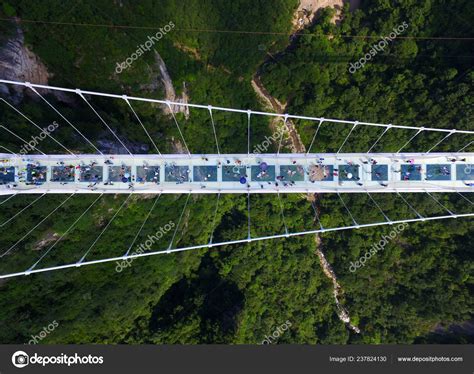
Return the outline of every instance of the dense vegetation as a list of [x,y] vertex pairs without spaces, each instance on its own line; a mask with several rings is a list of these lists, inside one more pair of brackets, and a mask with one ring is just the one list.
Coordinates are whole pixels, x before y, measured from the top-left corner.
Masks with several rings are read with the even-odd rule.
[[[371,245],[390,232],[391,227],[323,234],[321,245],[344,290],[343,303],[363,333],[354,334],[337,318],[331,283],[321,271],[314,236],[260,242],[136,259],[130,267],[116,273],[115,263],[34,275],[2,282],[0,300],[0,342],[24,343],[55,319],[60,326],[41,343],[259,343],[288,319],[292,327],[277,340],[281,343],[403,343],[440,341],[431,334],[436,324],[460,323],[472,318],[472,221],[465,219],[411,225],[355,274],[348,269]],[[161,27],[172,20],[177,27],[154,46],[163,58],[178,91],[185,80],[192,102],[244,108],[259,107],[249,79],[258,70],[271,95],[288,104],[288,112],[336,118],[354,118],[377,122],[472,129],[472,42],[398,39],[355,74],[348,73],[348,64],[359,59],[376,39],[344,37],[351,35],[384,35],[405,20],[409,25],[406,36],[467,36],[474,17],[473,6],[466,0],[455,0],[456,6],[440,1],[373,1],[351,14],[345,8],[343,20],[337,27],[330,22],[331,10],[322,11],[317,21],[296,38],[285,52],[275,55],[286,46],[287,37],[277,34],[226,34],[194,30],[247,30],[288,33],[296,1],[196,1],[156,3],[152,1],[128,2],[112,7],[108,1],[83,1],[74,6],[51,0],[34,2],[20,1],[3,6],[2,17],[15,15],[27,20]],[[149,52],[118,76],[114,67],[132,53],[154,30],[91,27],[21,22],[27,43],[54,74],[50,84],[156,97],[162,97],[162,87],[148,88],[143,83],[156,81],[157,69],[153,54]],[[31,265],[55,242],[39,243],[56,233],[61,235],[97,197],[71,198],[24,240],[16,242],[67,197],[47,195],[1,232],[0,247],[13,253],[0,259],[0,271],[22,270]],[[173,229],[153,246],[153,250],[207,243],[214,230],[213,242],[246,238],[247,212],[245,196],[222,196],[213,228],[214,196],[192,197],[173,241]],[[41,262],[41,266],[78,261],[127,197],[123,196],[102,197]],[[124,254],[152,205],[154,196],[132,197],[88,255],[88,259]],[[123,102],[92,99],[93,104],[129,145],[152,152],[152,147]],[[284,232],[278,200],[263,196],[252,196],[252,236]],[[246,116],[216,114],[217,131],[223,152],[246,151]],[[94,141],[112,138],[78,98],[68,103],[49,96],[66,116]],[[137,111],[162,150],[171,151],[172,139],[180,138],[172,120],[151,106],[137,105]],[[137,244],[171,220],[177,224],[187,196],[161,196]],[[283,196],[286,223],[290,232],[318,228],[311,205],[299,195]],[[195,152],[213,152],[213,139],[209,137],[209,116],[193,110],[189,122],[179,115],[189,147]],[[352,223],[340,202],[329,194],[318,197],[319,219],[325,228]],[[359,224],[384,219],[370,200],[360,195],[344,197]],[[396,197],[374,196],[391,220],[414,215],[410,208]],[[324,125],[314,151],[330,151],[339,145],[347,131]],[[28,97],[18,107],[43,126],[60,119]],[[1,107],[0,120],[26,138],[38,132],[7,107]],[[69,149],[91,151],[64,122],[57,135]],[[443,212],[428,196],[412,195],[406,197],[425,216]],[[38,197],[24,197],[5,202],[0,213],[2,223]],[[366,150],[376,132],[356,132],[346,151]],[[455,196],[437,195],[445,205],[460,213],[473,209]],[[255,118],[252,134],[255,144],[270,132],[266,121]],[[298,123],[303,142],[308,145],[315,130],[314,124]],[[391,150],[404,141],[389,132],[380,149]],[[420,136],[412,147],[431,147],[438,139]],[[18,140],[2,133],[2,145],[17,151]],[[42,151],[59,152],[56,144],[43,142]],[[12,23],[1,23],[5,35],[13,35]],[[453,137],[450,146],[463,146],[463,139]],[[261,65],[266,55],[264,48],[275,56]],[[457,13],[447,23],[446,11]]]
[[[394,41],[354,74],[349,73],[349,64],[358,61],[381,36],[388,35],[395,27],[405,22],[410,26],[402,36],[431,37],[466,37],[470,30],[470,22],[474,17],[474,7],[470,1],[457,1],[455,9],[445,1],[400,2],[395,6],[389,2],[375,1],[351,15],[346,9],[344,22],[338,27],[330,22],[333,12],[328,9],[322,12],[318,22],[297,38],[290,49],[278,58],[278,64],[271,61],[262,68],[262,80],[273,96],[288,104],[288,111],[329,118],[354,118],[374,122],[473,130],[473,99],[472,44],[468,41],[424,39],[402,39]],[[390,232],[390,227],[384,230],[374,229],[323,236],[323,245],[343,285],[352,315],[364,332],[353,340],[365,342],[410,342],[440,322],[462,321],[472,316],[472,221],[434,221],[428,225],[412,225],[365,267],[354,273],[349,272],[350,261],[355,261],[371,247],[365,243],[375,243]],[[350,129],[328,123],[323,125],[312,152],[328,152],[337,150]],[[350,196],[346,198],[357,222],[362,223],[385,219],[368,197]],[[383,130],[378,129],[358,128],[343,151],[366,152]],[[414,215],[403,201],[390,195],[375,196],[378,203],[392,220]],[[323,224],[351,223],[350,218],[333,214],[334,206],[338,204],[337,197],[323,195],[320,199]],[[389,130],[374,151],[397,151],[414,133]],[[427,196],[414,195],[407,198],[423,214],[443,214],[442,209]],[[415,138],[405,150],[431,149],[443,136],[433,134]],[[434,151],[457,151],[471,140],[460,134],[439,145]],[[442,196],[442,201],[454,211],[465,212],[471,207],[456,197]],[[316,128],[314,123],[300,122],[299,129],[304,142],[308,147]],[[372,35],[373,40],[349,36]],[[326,37],[327,33],[333,35],[329,41]]]

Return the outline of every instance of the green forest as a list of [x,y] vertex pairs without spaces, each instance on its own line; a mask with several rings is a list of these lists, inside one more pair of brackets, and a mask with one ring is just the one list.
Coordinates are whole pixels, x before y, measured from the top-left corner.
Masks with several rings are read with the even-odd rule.
[[[333,23],[334,9],[321,9],[313,23],[289,38],[298,0],[238,0],[227,2],[214,0],[158,1],[97,1],[1,1],[0,44],[14,36],[19,26],[24,33],[26,46],[41,58],[50,73],[49,85],[156,98],[164,97],[164,87],[152,84],[159,74],[154,53],[147,52],[122,74],[115,74],[116,63],[124,60],[157,29],[171,21],[177,26],[154,46],[166,64],[179,95],[185,82],[191,103],[257,110],[264,110],[250,83],[256,73],[270,94],[286,105],[287,113],[328,118],[353,119],[370,122],[473,130],[473,42],[454,38],[473,34],[474,4],[468,0],[370,0],[352,12],[346,3],[339,22]],[[356,273],[348,267],[393,228],[385,226],[195,250],[136,259],[129,267],[117,272],[116,262],[37,274],[0,281],[0,342],[24,344],[54,320],[59,326],[40,343],[193,344],[204,343],[259,344],[287,320],[292,326],[278,338],[277,344],[472,343],[473,336],[438,331],[473,319],[473,231],[471,218],[412,223]],[[12,248],[11,255],[0,259],[0,273],[20,271],[32,265],[54,244],[40,267],[76,262],[93,243],[88,260],[121,255],[127,251],[147,214],[152,212],[139,241],[171,221],[177,223],[175,238],[171,229],[150,250],[184,247],[227,240],[247,238],[247,195],[222,195],[216,208],[215,195],[192,195],[180,220],[188,196],[178,195],[112,196],[86,196],[44,195],[1,233],[0,249]],[[316,213],[305,195],[287,194],[282,196],[284,214],[289,232],[352,224],[337,194],[320,194],[315,197]],[[155,150],[123,101],[91,98],[92,103],[128,146],[145,154]],[[49,91],[44,94],[73,123],[93,141],[113,141],[89,108],[74,93],[60,100]],[[285,233],[278,199],[264,195],[251,195],[252,237]],[[134,107],[162,152],[170,154],[179,135],[172,118],[154,105],[139,104]],[[247,116],[214,113],[221,152],[247,152]],[[176,114],[192,153],[215,152],[208,113],[192,109],[189,118]],[[333,268],[343,291],[340,300],[361,332],[356,334],[339,319],[331,282],[324,273],[316,252],[318,245]],[[353,75],[347,68],[369,50],[372,44],[405,21],[409,25],[402,37],[393,42]],[[372,201],[361,193],[343,197],[359,224],[385,219]],[[15,106],[42,127],[61,119],[32,95],[27,95]],[[334,152],[351,129],[324,124],[312,152]],[[414,211],[396,195],[380,194],[373,197],[390,219],[414,218]],[[28,139],[39,132],[29,122],[1,102],[0,123]],[[94,151],[63,122],[55,135],[68,148],[81,153]],[[443,209],[424,194],[405,194],[406,200],[424,216],[443,214]],[[366,152],[381,130],[369,128],[355,133],[345,152]],[[0,222],[5,222],[40,196],[32,195],[6,201],[0,212]],[[449,209],[462,214],[473,210],[459,195],[434,194]],[[272,133],[269,121],[257,116],[252,117],[252,146]],[[376,151],[394,151],[412,135],[388,132]],[[309,147],[317,122],[295,121],[305,147]],[[440,137],[426,133],[410,143],[410,149],[429,149]],[[1,145],[16,152],[22,146],[20,141],[1,130]],[[459,149],[467,143],[465,138],[456,135],[435,150]],[[47,139],[40,144],[43,152],[64,153],[54,142]],[[125,206],[98,242],[94,241],[124,202]],[[18,244],[20,238],[63,202],[61,206]],[[112,25],[135,25],[141,28],[120,28]],[[78,224],[68,233],[69,226],[78,219]],[[215,30],[233,30],[237,33],[220,33]]]

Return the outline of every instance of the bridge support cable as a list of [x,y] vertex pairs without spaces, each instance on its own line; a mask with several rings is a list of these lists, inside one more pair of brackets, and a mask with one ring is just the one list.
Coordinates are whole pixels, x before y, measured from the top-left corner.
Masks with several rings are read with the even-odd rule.
[[122,141],[102,117],[83,95],[81,91],[77,88],[77,93],[91,109],[112,134],[119,142],[126,151],[133,157],[135,157],[134,156]]
[[33,270],[42,260],[43,258],[47,256],[58,243],[62,241],[62,240],[75,226],[80,220],[95,204],[103,195],[105,193],[101,193],[96,199],[93,203],[89,205],[86,209],[69,227],[60,237],[60,238],[53,243],[41,256],[28,270],[29,271]]
[[220,196],[221,194],[219,190],[217,197],[216,205],[215,210],[213,217],[211,229],[211,232],[209,240],[209,245],[212,244],[213,240],[213,236],[215,228],[215,224],[216,222],[219,205]]
[[126,95],[125,96],[124,94],[123,99],[128,105],[135,117],[143,129],[149,139],[153,145],[158,155],[160,155],[160,157],[163,157],[157,146],[149,133],[137,114],[129,101]]
[[135,243],[143,229],[147,222],[150,216],[156,205],[162,194],[161,192],[155,199],[154,203],[153,203],[151,208],[147,214],[145,219],[141,225],[134,238],[128,249],[123,256],[125,260]]
[[397,194],[408,206],[420,219],[424,220],[426,218],[419,213],[418,212],[397,190],[396,192]]
[[[359,228],[364,228],[391,225],[387,222],[378,222],[376,223],[363,224],[356,226],[348,226],[324,229],[320,229],[300,232],[293,232],[288,234],[288,237],[292,237],[306,235],[312,235],[324,232],[334,232]],[[53,266],[47,268],[35,269],[29,272],[27,271],[12,273],[0,275],[0,279],[10,278],[19,276],[71,268],[78,267],[77,263]],[[171,250],[164,250],[142,253],[135,253],[128,256],[128,258],[135,258],[151,256],[173,252],[182,252],[191,250],[207,248],[210,244],[204,244],[173,249]],[[210,245],[212,247],[217,247],[235,244],[244,244],[250,242],[254,242],[273,239],[279,239],[287,237],[286,233],[270,236],[258,237],[250,239],[243,239],[217,243]],[[417,218],[402,220],[395,220],[390,224],[412,223],[424,221],[431,221],[452,218],[461,218],[474,217],[474,213],[468,213],[464,214],[458,214],[454,217],[450,215],[446,216],[437,216],[422,218]],[[90,265],[118,261],[123,260],[123,257],[112,257],[103,259],[84,261],[80,266]]]
[[344,141],[336,153],[337,154],[339,154],[342,149],[346,143],[350,136],[354,130],[358,125],[358,124],[357,120],[353,125],[350,131],[346,137]]
[[[71,93],[76,93],[75,89],[66,88],[22,82],[0,79],[0,83],[19,86],[27,87],[31,89],[35,88],[56,91]],[[163,104],[169,106],[179,106],[191,108],[208,109],[208,105],[194,104],[188,103],[172,102],[168,100],[162,100],[147,98],[128,96],[128,99],[138,101]],[[212,109],[217,110],[243,114],[246,113],[271,117],[279,117],[283,118],[286,115],[279,113],[255,111],[232,108],[228,108],[216,106]],[[296,119],[314,121],[326,121],[343,124],[349,124],[353,125],[354,121],[335,119],[326,119],[319,117],[315,117],[296,115],[288,115],[288,119]],[[86,95],[123,99],[122,95],[83,90],[81,92]],[[382,127],[387,128],[386,124],[363,122],[359,122],[359,125],[377,127]],[[391,125],[392,128],[415,130],[419,130],[419,127],[411,126]],[[429,128],[424,129],[430,131],[450,133],[452,129]],[[464,130],[457,130],[457,133],[468,134],[474,134],[474,131]]]
[[389,223],[393,222],[389,219],[389,218],[384,212],[381,208],[380,206],[371,195],[367,190],[367,194],[376,207],[378,208],[381,213],[387,221]]
[[18,194],[16,191],[15,193],[14,193],[4,200],[0,202],[0,206],[2,205]]
[[469,199],[459,192],[457,192],[463,199],[467,201],[472,205],[474,205],[474,202],[473,202]]
[[456,130],[452,130],[451,132],[444,137],[433,146],[426,152],[424,153],[428,154],[429,153],[440,144],[445,140],[451,136],[452,134],[456,133]]
[[212,111],[212,107],[210,104],[208,108],[209,112],[212,126],[217,150],[219,156],[220,154],[220,150],[217,137],[216,131],[215,124]]
[[314,211],[316,220],[317,220],[321,228],[321,231],[325,231],[325,230],[322,224],[314,201],[311,201],[311,205]]
[[423,131],[426,129],[423,127],[421,127],[416,133],[416,134],[411,137],[396,153],[399,154],[401,151],[403,149],[418,135]]
[[10,222],[14,219],[24,211],[30,207],[38,201],[44,196],[47,194],[45,193],[42,194],[32,202],[18,212],[13,216],[6,221],[1,224],[0,223],[0,228],[1,228]]
[[60,208],[70,199],[77,193],[75,192],[70,195],[63,201],[51,212],[45,217],[29,231],[19,240],[14,244],[7,250],[0,255],[0,259],[6,255],[13,249],[22,241],[27,237],[39,226],[53,214]]
[[472,141],[470,142],[459,150],[457,153],[459,153],[468,147],[472,144],[474,143],[474,141]]
[[311,142],[307,152],[306,153],[307,156],[309,154],[314,143],[317,135],[323,122],[324,122],[324,119],[320,119],[322,120],[319,120],[319,123],[316,130],[314,134]]
[[389,124],[382,133],[372,145],[367,152],[368,153],[370,153],[372,150],[379,142],[385,134],[391,127],[392,129],[392,124]]
[[[288,114],[287,116],[286,114],[284,118],[283,131],[282,130],[281,133],[278,146],[276,159],[275,160],[275,168],[278,168],[279,171],[280,169],[279,159],[281,147],[283,139],[284,132],[286,131],[287,127]],[[278,189],[276,182],[275,184],[275,189],[277,192],[280,203],[281,205],[281,202],[279,192],[279,187]],[[284,222],[286,233],[288,233],[287,229],[286,228],[286,223]],[[283,209],[282,212],[283,214]]]
[[170,101],[166,101],[166,103],[168,107],[174,121],[177,127],[184,145],[187,151],[189,158],[191,158],[191,154],[186,142],[183,134],[180,127],[173,110],[171,106],[171,102]]
[[94,241],[89,248],[81,258],[76,264],[79,266],[84,260],[89,253],[105,232],[115,219],[129,200],[133,193],[130,193],[124,201],[119,208],[114,214],[107,224]]
[[248,191],[247,194],[247,198],[248,216],[248,232],[247,241],[249,241],[250,242],[252,240],[251,235],[251,222],[250,205],[250,191]]
[[250,140],[251,122],[251,110],[248,110],[247,113],[248,118],[247,133],[247,168],[251,167],[250,166]]
[[286,236],[287,235],[289,234],[289,233],[285,218],[284,213],[283,205],[281,197],[279,192],[277,189],[277,194],[279,202],[282,219],[284,226]]
[[[42,132],[45,130],[42,128],[17,109],[5,100],[2,98],[0,98],[0,101],[4,102],[6,104],[17,113],[27,120],[27,121],[38,129]],[[63,148],[64,150],[77,158],[79,157],[78,155],[74,153],[66,147],[60,142],[50,135],[48,131],[44,133],[50,138],[57,144]]]
[[436,203],[450,214],[453,216],[457,215],[455,214],[444,205],[436,198],[429,192],[425,190],[425,191]]
[[360,225],[357,223],[349,209],[341,196],[339,192],[337,192],[337,194],[339,197],[343,205],[347,211],[353,222],[355,226],[355,227],[359,227]]
[[[12,131],[2,125],[0,125],[0,129],[1,128],[5,130],[24,143],[29,145],[28,142]],[[46,156],[47,155],[35,146],[31,147],[35,149],[41,154]]]
[[80,134],[82,138],[94,148],[97,152],[103,156],[105,155],[79,130],[62,114],[47,100],[30,84],[26,86],[29,87],[34,92],[54,111],[66,122],[78,133]]
[[9,153],[16,157],[17,158],[21,158],[19,154],[15,153],[7,148],[3,146],[0,146],[0,148],[1,148],[5,150]]
[[177,224],[171,240],[167,250],[167,253],[170,253],[172,250],[172,248],[176,234],[178,230],[183,217],[187,207],[191,194],[191,192],[189,192],[186,199],[183,209],[181,213]]
[[283,135],[287,128],[287,124],[288,116],[287,114],[284,119],[284,125],[283,130],[285,130],[281,132],[281,136],[280,136],[278,148],[277,153],[277,157],[279,156],[281,148],[283,137]]

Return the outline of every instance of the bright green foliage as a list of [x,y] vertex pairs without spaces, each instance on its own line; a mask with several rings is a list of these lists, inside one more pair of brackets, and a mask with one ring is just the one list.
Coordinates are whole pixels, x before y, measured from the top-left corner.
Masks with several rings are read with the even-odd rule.
[[[472,318],[472,220],[462,219],[411,224],[354,273],[348,267],[392,230],[392,226],[321,234],[321,247],[336,273],[342,288],[341,302],[362,331],[360,335],[352,334],[337,317],[332,283],[322,272],[313,235],[140,258],[118,273],[114,263],[15,278],[0,283],[0,342],[25,343],[55,319],[60,325],[40,343],[260,343],[288,320],[292,327],[278,338],[279,343],[404,343],[442,341],[443,337],[431,334],[436,325],[463,322]],[[120,75],[115,74],[116,63],[124,60],[169,20],[177,26],[154,46],[165,62],[179,94],[185,80],[191,102],[241,108],[259,108],[249,80],[258,69],[265,87],[282,102],[287,102],[289,113],[410,125],[472,129],[472,42],[398,38],[355,74],[348,73],[349,64],[363,56],[378,39],[405,21],[409,26],[403,36],[431,37],[468,35],[474,18],[473,6],[469,0],[371,1],[351,15],[345,7],[343,21],[337,26],[331,23],[332,11],[323,10],[315,24],[304,31],[283,54],[287,38],[297,1],[121,1],[122,6],[111,6],[109,1],[81,1],[75,6],[63,1],[41,1],[17,1],[0,9],[3,18],[15,14],[23,19],[95,24],[138,25],[151,29],[131,29],[21,23],[27,43],[54,74],[50,84],[134,95],[163,98],[161,86],[151,89],[142,85],[154,81],[158,73],[154,56],[151,50]],[[95,195],[71,198],[24,240],[17,241],[68,196],[47,195],[1,231],[0,248],[13,250],[0,261],[1,272],[28,269],[54,242],[40,243],[54,234],[61,236],[95,199]],[[247,198],[243,195],[221,196],[214,226],[215,196],[192,196],[172,244],[173,248],[208,243],[213,232],[213,242],[247,238]],[[285,223],[276,196],[251,196],[251,237],[283,233],[286,225],[291,232],[320,228],[310,204],[301,195],[282,196]],[[104,196],[51,251],[38,267],[78,261],[111,219],[127,196]],[[88,260],[125,254],[156,196],[133,197],[88,254]],[[124,102],[94,98],[90,102],[132,148],[152,153],[154,149]],[[137,103],[135,108],[162,152],[172,152],[172,140],[180,137],[173,121],[156,106]],[[56,135],[68,148],[83,152],[92,151],[77,133],[45,107],[27,97],[18,107],[43,128],[55,120],[61,123]],[[95,142],[111,136],[86,105],[76,97],[71,103],[49,97],[67,118]],[[246,116],[214,113],[221,152],[246,152]],[[132,250],[170,221],[177,224],[187,196],[162,196]],[[191,152],[215,152],[208,114],[193,110],[188,121],[178,114]],[[317,205],[320,221],[325,228],[354,224],[336,195],[318,195]],[[342,196],[359,224],[385,220],[369,197],[354,194]],[[337,150],[349,130],[346,126],[323,125],[314,150],[320,152]],[[373,196],[391,220],[414,217],[413,211],[397,197],[387,194]],[[7,125],[26,139],[39,131],[4,105],[0,112],[0,124]],[[379,133],[377,129],[356,130],[344,151],[366,151]],[[412,194],[406,197],[422,215],[447,214],[427,196]],[[12,199],[1,207],[0,222],[4,222],[37,197],[29,196]],[[453,195],[437,194],[437,198],[455,212],[472,212],[472,206]],[[270,133],[266,119],[252,118],[252,145]],[[393,152],[410,134],[388,133],[380,147]],[[309,146],[316,124],[299,121],[298,128],[305,144]],[[438,140],[435,136],[421,137],[410,146],[416,149],[430,147]],[[173,237],[173,229],[151,247],[153,251],[167,249]],[[22,143],[2,132],[2,145],[17,151]],[[253,30],[277,34],[227,34],[210,30]],[[64,152],[48,138],[39,147],[45,152]],[[12,24],[2,22],[2,41],[14,32]],[[447,342],[460,342],[468,338],[447,336]],[[464,139],[453,137],[454,147],[464,145]],[[375,39],[347,37],[370,35]],[[264,62],[268,50],[273,57]]]

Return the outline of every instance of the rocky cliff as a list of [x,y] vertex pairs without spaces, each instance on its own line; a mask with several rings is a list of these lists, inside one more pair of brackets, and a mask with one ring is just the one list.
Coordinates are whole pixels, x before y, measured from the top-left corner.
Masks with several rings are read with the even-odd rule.
[[[6,44],[0,47],[0,78],[5,80],[24,81],[39,84],[47,84],[50,76],[46,67],[40,59],[25,46],[23,33],[20,27],[16,25],[15,34],[9,39]],[[25,93],[34,95],[34,93],[30,92],[24,87],[7,85],[0,84],[0,92],[10,98],[16,104],[22,100]]]

